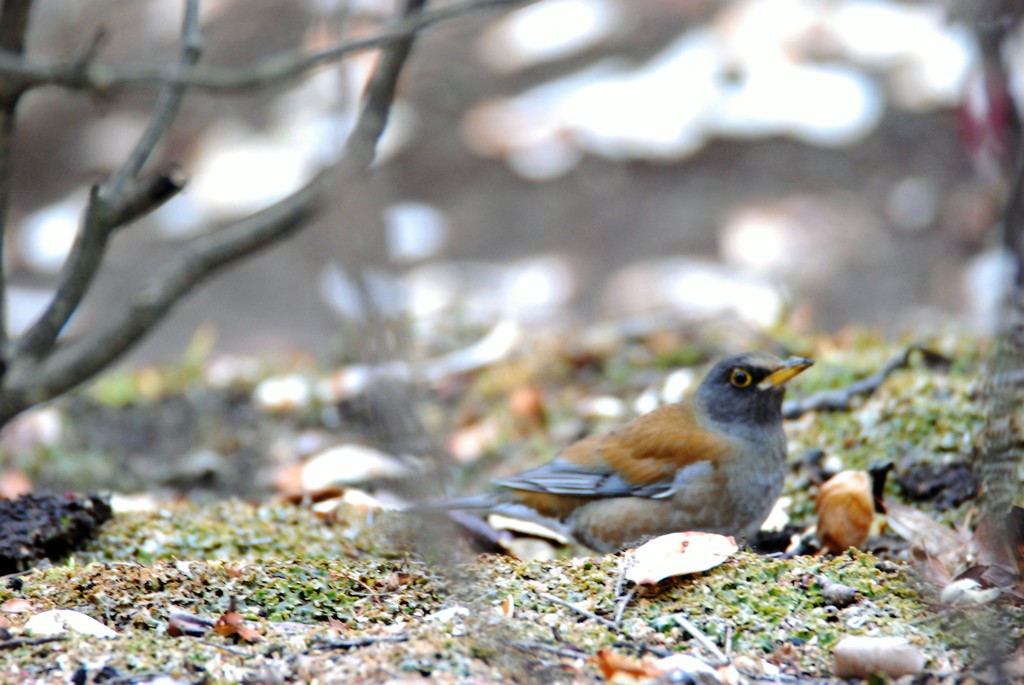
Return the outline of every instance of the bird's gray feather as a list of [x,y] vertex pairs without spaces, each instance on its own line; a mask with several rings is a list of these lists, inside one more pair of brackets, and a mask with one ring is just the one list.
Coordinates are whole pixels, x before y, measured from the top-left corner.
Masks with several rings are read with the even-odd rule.
[[628,481],[612,469],[578,465],[559,457],[535,469],[505,479],[494,481],[496,485],[507,488],[553,494],[594,497],[626,497],[665,498],[670,497],[680,488],[699,480],[710,477],[713,471],[712,463],[705,461],[697,462],[677,471],[673,478],[639,486]]

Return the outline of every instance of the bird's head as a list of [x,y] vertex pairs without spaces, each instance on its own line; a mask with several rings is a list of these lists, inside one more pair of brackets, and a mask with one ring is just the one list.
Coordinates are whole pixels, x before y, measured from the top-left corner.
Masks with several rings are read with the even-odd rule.
[[702,381],[697,391],[697,400],[712,419],[720,423],[742,423],[750,425],[781,423],[781,408],[786,383],[813,364],[812,360],[798,357],[782,360],[768,353],[752,352],[726,358],[716,364]]

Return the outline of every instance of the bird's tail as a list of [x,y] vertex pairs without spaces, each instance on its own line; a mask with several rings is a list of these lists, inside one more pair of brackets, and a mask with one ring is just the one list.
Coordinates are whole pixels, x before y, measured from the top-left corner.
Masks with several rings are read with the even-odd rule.
[[497,493],[487,493],[478,495],[456,498],[412,503],[402,510],[406,514],[441,512],[457,510],[493,510],[501,504],[502,500]]

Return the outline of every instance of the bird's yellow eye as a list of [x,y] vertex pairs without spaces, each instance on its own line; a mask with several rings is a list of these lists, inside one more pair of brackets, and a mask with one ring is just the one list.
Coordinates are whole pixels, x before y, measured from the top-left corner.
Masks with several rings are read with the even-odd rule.
[[752,376],[748,372],[741,368],[736,368],[731,371],[730,381],[733,386],[739,388],[746,388],[752,383]]

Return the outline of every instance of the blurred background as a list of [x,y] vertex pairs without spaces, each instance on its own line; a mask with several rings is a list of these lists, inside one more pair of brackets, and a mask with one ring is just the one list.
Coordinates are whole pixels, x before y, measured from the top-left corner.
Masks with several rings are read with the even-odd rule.
[[[657,314],[698,321],[732,316],[754,328],[784,324],[798,331],[833,331],[852,323],[896,334],[952,325],[984,331],[992,325],[995,286],[1004,275],[996,231],[1014,132],[1012,98],[1022,86],[1000,68],[1024,60],[1016,15],[984,2],[856,0],[542,0],[516,8],[475,12],[425,30],[402,77],[398,100],[368,185],[338,189],[328,213],[296,237],[214,279],[191,296],[129,359],[130,363],[178,359],[200,326],[213,326],[218,352],[339,354],[366,315],[366,296],[383,311],[409,315],[427,346],[454,325],[481,329],[509,319],[537,329],[563,329]],[[191,91],[160,157],[180,164],[190,178],[188,191],[118,238],[71,331],[88,329],[179,253],[186,240],[284,196],[338,156],[375,55],[364,54],[282,86],[248,92]],[[156,93],[142,88],[95,100],[56,90],[32,91],[21,109],[11,234],[12,326],[26,326],[47,300],[74,235],[89,187],[119,165],[145,124]],[[391,0],[208,0],[203,3],[204,65],[244,69],[271,55],[314,49],[381,30],[398,9]],[[99,60],[126,65],[171,63],[177,54],[181,7],[179,0],[39,0],[28,43],[30,56],[69,59],[83,53],[101,28],[108,33]]]

